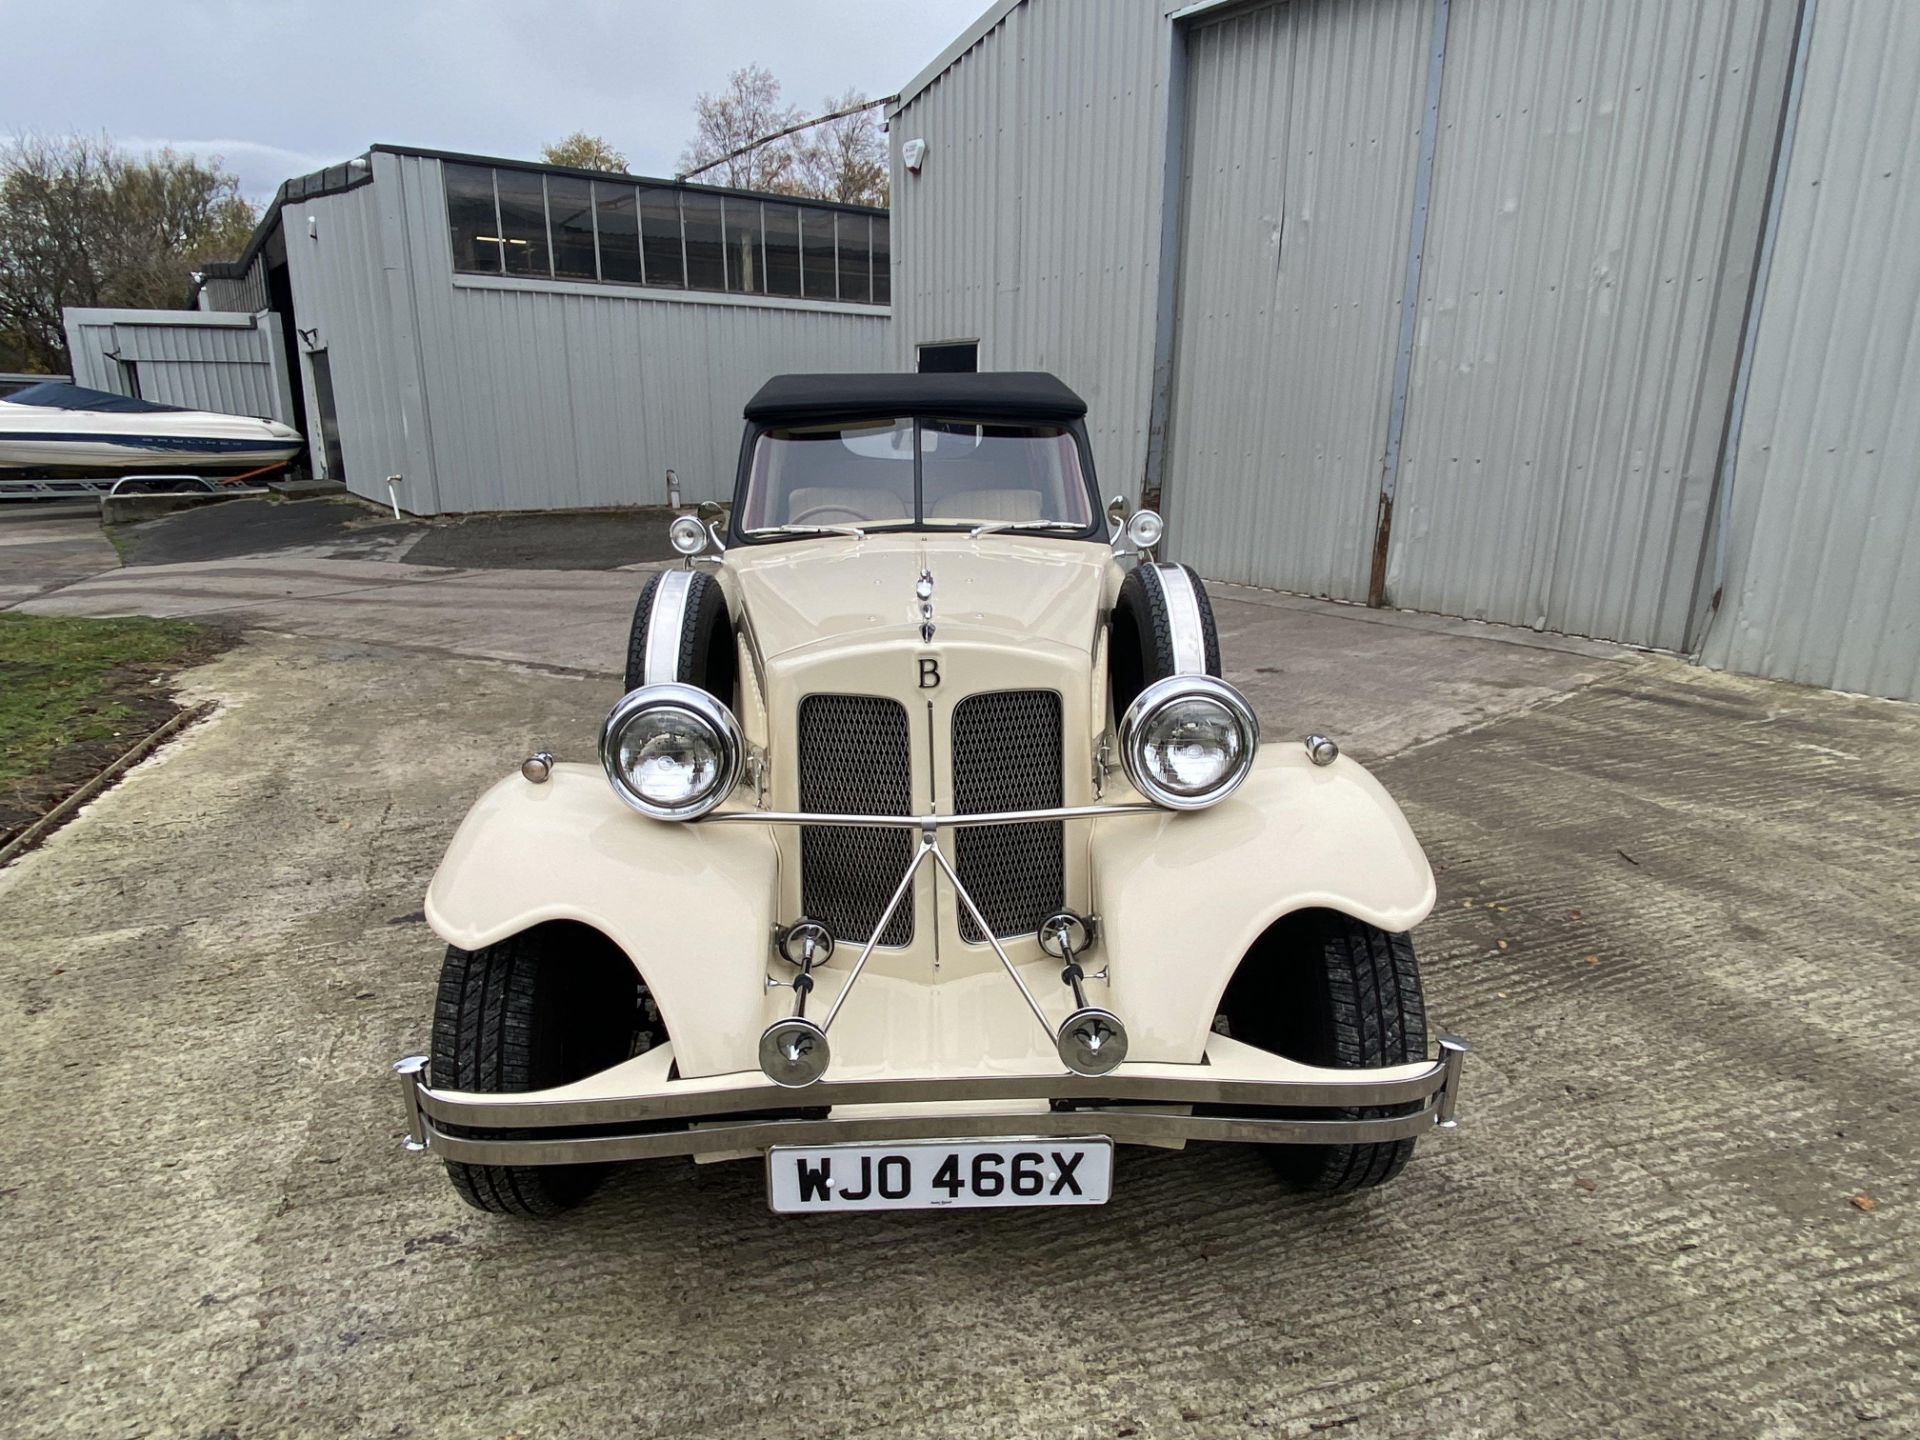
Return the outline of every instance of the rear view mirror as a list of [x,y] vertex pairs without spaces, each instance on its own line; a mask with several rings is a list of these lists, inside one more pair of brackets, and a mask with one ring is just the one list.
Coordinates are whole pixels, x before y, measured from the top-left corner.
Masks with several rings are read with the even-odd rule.
[[1124,496],[1116,494],[1107,502],[1106,515],[1110,537],[1117,536],[1124,526],[1127,515],[1127,503]]

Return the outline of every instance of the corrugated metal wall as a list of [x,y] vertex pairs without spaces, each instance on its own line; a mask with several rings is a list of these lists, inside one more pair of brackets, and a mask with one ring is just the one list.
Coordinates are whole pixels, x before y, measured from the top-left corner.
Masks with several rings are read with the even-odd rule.
[[454,275],[439,161],[398,156],[421,371],[427,395],[440,510],[453,511],[665,503],[667,469],[675,470],[688,501],[731,496],[746,399],[771,375],[786,370],[869,370],[887,368],[886,314],[791,302],[757,303],[686,295],[656,299],[595,287]]
[[1173,407],[1165,491],[1172,541],[1182,558],[1210,575],[1349,599],[1365,599],[1403,285],[1406,242],[1432,22],[1432,0],[1294,0],[1195,28],[1188,40],[1184,264],[1179,294]]
[[135,393],[127,366],[136,367],[140,397],[156,402],[216,412],[275,419],[300,427],[294,416],[277,320],[270,314],[244,316],[190,311],[139,311],[70,309],[64,318],[77,384],[121,394]]
[[[1382,471],[1397,478],[1386,602],[1702,652],[1708,662],[1891,695],[1920,695],[1920,487],[1912,460],[1920,411],[1920,273],[1909,253],[1920,226],[1920,7],[1907,0],[1809,0],[1812,42],[1769,282],[1757,317],[1752,298],[1802,0],[1450,0],[1426,241],[1418,247],[1405,167],[1422,36],[1439,0],[1304,0],[1202,13],[1173,1],[1022,0],[912,84],[894,121],[896,359],[911,365],[916,341],[980,338],[986,368],[1054,368],[1090,398],[1102,472],[1130,491],[1147,450],[1156,348],[1174,355],[1165,480],[1173,549],[1217,577],[1359,599]],[[1167,137],[1186,158],[1175,304],[1158,307]],[[1392,325],[1406,292],[1416,299],[1397,469],[1386,418],[1397,390]],[[1744,341],[1751,351],[1744,426],[1727,447]],[[903,171],[899,147],[915,138],[929,143],[923,175]],[[1725,601],[1698,635],[1725,556]],[[1419,289],[1391,273],[1396,245]]]
[[[1106,491],[1139,491],[1149,416],[1165,126],[1161,84],[1169,33],[1157,0],[1029,0],[889,121],[893,152],[894,364],[911,370],[920,342],[978,339],[981,369],[1039,368],[1056,372],[1087,399],[1095,463]],[[914,137],[926,140],[928,152],[919,176],[904,171],[899,148]]]
[[1532,0],[1452,0],[1431,213],[1387,585],[1388,603],[1673,648],[1683,644],[1731,391],[1797,13],[1796,0],[1624,0],[1604,5],[1541,5]]
[[[303,432],[320,437],[319,393],[312,379],[313,351],[325,350],[333,386],[345,477],[353,492],[385,502],[385,478],[392,473],[407,476],[408,499],[422,512],[430,510],[432,472],[417,376],[402,362],[401,337],[410,326],[410,306],[395,305],[375,185],[364,185],[338,194],[311,197],[289,204],[283,213],[282,230],[299,337],[308,412]],[[325,460],[316,441],[312,460],[319,466]]]
[[202,311],[251,313],[270,308],[271,304],[267,289],[264,258],[258,256],[239,277],[210,274],[203,279],[198,296],[199,307]]
[[1920,101],[1913,74],[1920,59],[1920,7],[1907,0],[1818,0],[1774,251],[1755,342],[1751,381],[1729,494],[1728,566],[1722,607],[1707,631],[1702,658],[1715,665],[1883,695],[1920,698],[1920,421],[1920,269],[1913,242],[1920,229]]

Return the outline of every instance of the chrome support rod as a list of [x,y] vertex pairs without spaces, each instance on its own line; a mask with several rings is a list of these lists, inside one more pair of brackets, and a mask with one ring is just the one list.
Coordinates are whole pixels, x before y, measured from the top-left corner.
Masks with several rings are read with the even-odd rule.
[[815,983],[810,973],[820,952],[820,943],[816,932],[818,927],[809,925],[801,937],[800,974],[790,983],[796,997],[793,1018],[804,1019],[807,1001]]
[[1123,804],[1057,807],[1047,809],[922,816],[785,812],[753,810],[727,811],[708,814],[696,823],[739,823],[821,825],[912,829],[922,831],[974,826],[1031,823],[1149,813],[1170,813],[1150,803],[1127,803]]
[[956,894],[998,957],[1050,1041],[1054,1040],[1054,1031],[1043,1010],[1020,975],[989,924],[981,913],[952,865],[933,843],[933,837],[930,833],[923,837],[923,853],[930,851],[938,865],[948,878]]
[[1063,961],[1062,980],[1071,987],[1075,1010],[1084,1009],[1087,1004],[1083,988],[1084,972],[1075,954],[1071,939],[1071,925],[1063,925],[1057,932]]
[[930,852],[939,858],[933,829],[929,826],[922,830],[920,843],[905,872],[883,911],[859,957],[821,1025],[822,1032],[829,1031],[838,1013],[853,989],[878,942],[906,895],[921,864]]

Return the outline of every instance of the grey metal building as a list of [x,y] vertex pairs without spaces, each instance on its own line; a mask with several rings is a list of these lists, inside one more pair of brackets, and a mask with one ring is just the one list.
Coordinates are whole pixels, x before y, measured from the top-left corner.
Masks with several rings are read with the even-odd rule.
[[69,308],[64,317],[75,382],[86,387],[137,396],[164,404],[272,419],[297,427],[304,423],[295,406],[287,349],[280,325],[263,305],[258,313]]
[[[883,368],[890,276],[886,211],[378,145],[356,160],[283,184],[241,258],[204,274],[196,298],[209,323],[225,311],[283,336],[295,422],[309,438],[315,472],[342,478],[355,493],[387,502],[391,488],[403,510],[424,513],[665,503],[670,469],[687,501],[730,493],[743,401],[777,370]],[[178,347],[167,312],[143,312],[148,338]],[[129,390],[123,373],[101,370],[102,388]]]
[[894,173],[894,363],[947,362],[971,344],[981,368],[1051,368],[1090,398],[1097,459],[1110,488],[1143,493],[1167,510],[1171,549],[1210,576],[1357,602],[1396,605],[1674,649],[1729,667],[1884,695],[1920,697],[1920,480],[1910,433],[1920,415],[1920,270],[1907,243],[1920,202],[1920,122],[1908,78],[1920,62],[1920,9],[1905,0],[1198,0],[1001,0],[904,89],[889,113]]

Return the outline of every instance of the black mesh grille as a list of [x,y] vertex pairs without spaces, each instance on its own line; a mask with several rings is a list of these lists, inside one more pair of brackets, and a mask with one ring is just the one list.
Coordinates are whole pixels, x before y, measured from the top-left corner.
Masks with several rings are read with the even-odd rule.
[[[984,693],[968,697],[955,707],[953,722],[953,809],[960,814],[1053,807],[1063,804],[1061,699],[1056,692],[1031,690]],[[956,829],[956,870],[996,937],[1031,933],[1064,904],[1063,822]],[[975,944],[985,938],[963,906],[958,917],[962,937]]]
[[[897,702],[876,697],[813,694],[802,701],[799,713],[799,797],[802,810],[854,814],[909,814],[911,800],[909,731],[905,709]],[[842,942],[867,943],[912,854],[915,842],[911,830],[807,825],[802,831],[802,909]],[[904,946],[913,939],[914,909],[910,895],[890,920],[878,943],[884,946]]]

